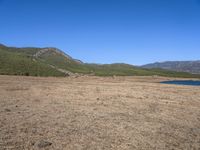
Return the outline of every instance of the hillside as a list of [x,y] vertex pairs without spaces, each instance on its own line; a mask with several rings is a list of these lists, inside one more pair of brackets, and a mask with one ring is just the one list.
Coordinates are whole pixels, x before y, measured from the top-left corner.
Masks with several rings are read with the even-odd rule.
[[127,76],[136,75],[140,76],[153,75],[165,76],[176,77],[200,77],[199,75],[192,75],[188,73],[168,71],[161,69],[151,69],[141,68],[126,64],[121,63],[111,64],[101,64],[103,65],[95,64],[90,64],[84,63],[79,60],[74,59],[70,56],[66,54],[62,51],[56,48],[46,47],[48,48],[36,48],[30,47],[24,48],[8,47],[1,44],[0,47],[0,74],[14,75],[41,76],[61,76],[72,75],[75,73],[84,74],[88,74],[102,76],[109,76],[116,75]]
[[141,67],[145,68],[159,68],[169,70],[181,72],[187,72],[195,74],[200,74],[200,60],[198,61],[174,61],[158,62],[150,64],[148,64]]
[[64,73],[61,72],[54,69],[48,65],[45,64],[39,61],[36,61],[32,56],[32,54],[36,51],[38,51],[38,49],[32,48],[23,49],[11,48],[5,47],[1,45],[0,48],[0,74],[12,75],[16,75],[39,76],[64,76]]

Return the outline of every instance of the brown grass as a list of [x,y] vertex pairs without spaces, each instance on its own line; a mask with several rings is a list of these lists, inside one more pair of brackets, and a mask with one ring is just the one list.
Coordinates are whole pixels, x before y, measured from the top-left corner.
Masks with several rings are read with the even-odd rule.
[[0,76],[0,150],[6,150],[41,149],[42,145],[44,149],[61,150],[77,150],[81,149],[90,150],[100,149],[110,150],[157,149],[200,149],[200,87],[168,85],[160,84],[157,82],[168,79],[165,78],[154,77],[117,77],[113,78],[109,77],[104,78],[102,77],[54,78]]

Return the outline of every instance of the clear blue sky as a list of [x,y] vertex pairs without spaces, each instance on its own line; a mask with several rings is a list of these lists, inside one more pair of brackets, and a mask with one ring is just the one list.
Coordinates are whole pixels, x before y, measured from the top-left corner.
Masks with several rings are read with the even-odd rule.
[[57,47],[73,57],[85,61],[83,62],[109,63],[122,62],[137,65],[158,61],[173,60],[195,60],[200,59],[200,0],[0,0],[0,43],[10,46],[25,47],[25,46],[44,47],[48,46]]

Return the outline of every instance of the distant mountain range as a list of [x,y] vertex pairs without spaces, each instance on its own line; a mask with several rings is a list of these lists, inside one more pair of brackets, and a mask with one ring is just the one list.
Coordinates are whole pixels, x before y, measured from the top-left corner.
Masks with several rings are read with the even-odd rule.
[[174,61],[158,62],[145,65],[141,66],[144,68],[149,68],[147,69],[155,68],[159,68],[173,71],[184,72],[188,72],[194,74],[200,74],[200,60],[196,60],[198,61]]
[[189,73],[172,71],[161,69],[148,69],[127,64],[122,63],[108,64],[89,64],[73,58],[62,51],[56,48],[50,47],[42,48],[28,47],[22,48],[10,47],[0,44],[0,74],[7,75],[15,75],[38,76],[67,76],[81,74],[93,75],[102,76],[111,76],[115,75],[126,76],[131,76],[135,75],[140,76],[151,76],[156,75],[160,76],[179,77],[195,77],[200,78],[200,75],[193,75]]

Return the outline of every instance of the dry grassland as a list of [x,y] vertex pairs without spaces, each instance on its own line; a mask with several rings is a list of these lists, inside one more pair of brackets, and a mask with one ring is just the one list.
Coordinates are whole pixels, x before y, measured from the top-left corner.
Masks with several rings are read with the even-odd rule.
[[200,87],[184,86],[168,85],[157,83],[160,81],[167,80],[167,78],[153,77],[104,77],[54,78],[7,76],[0,76],[0,150],[35,150],[39,149],[56,150],[132,150],[136,149],[140,150],[171,149],[200,149]]

